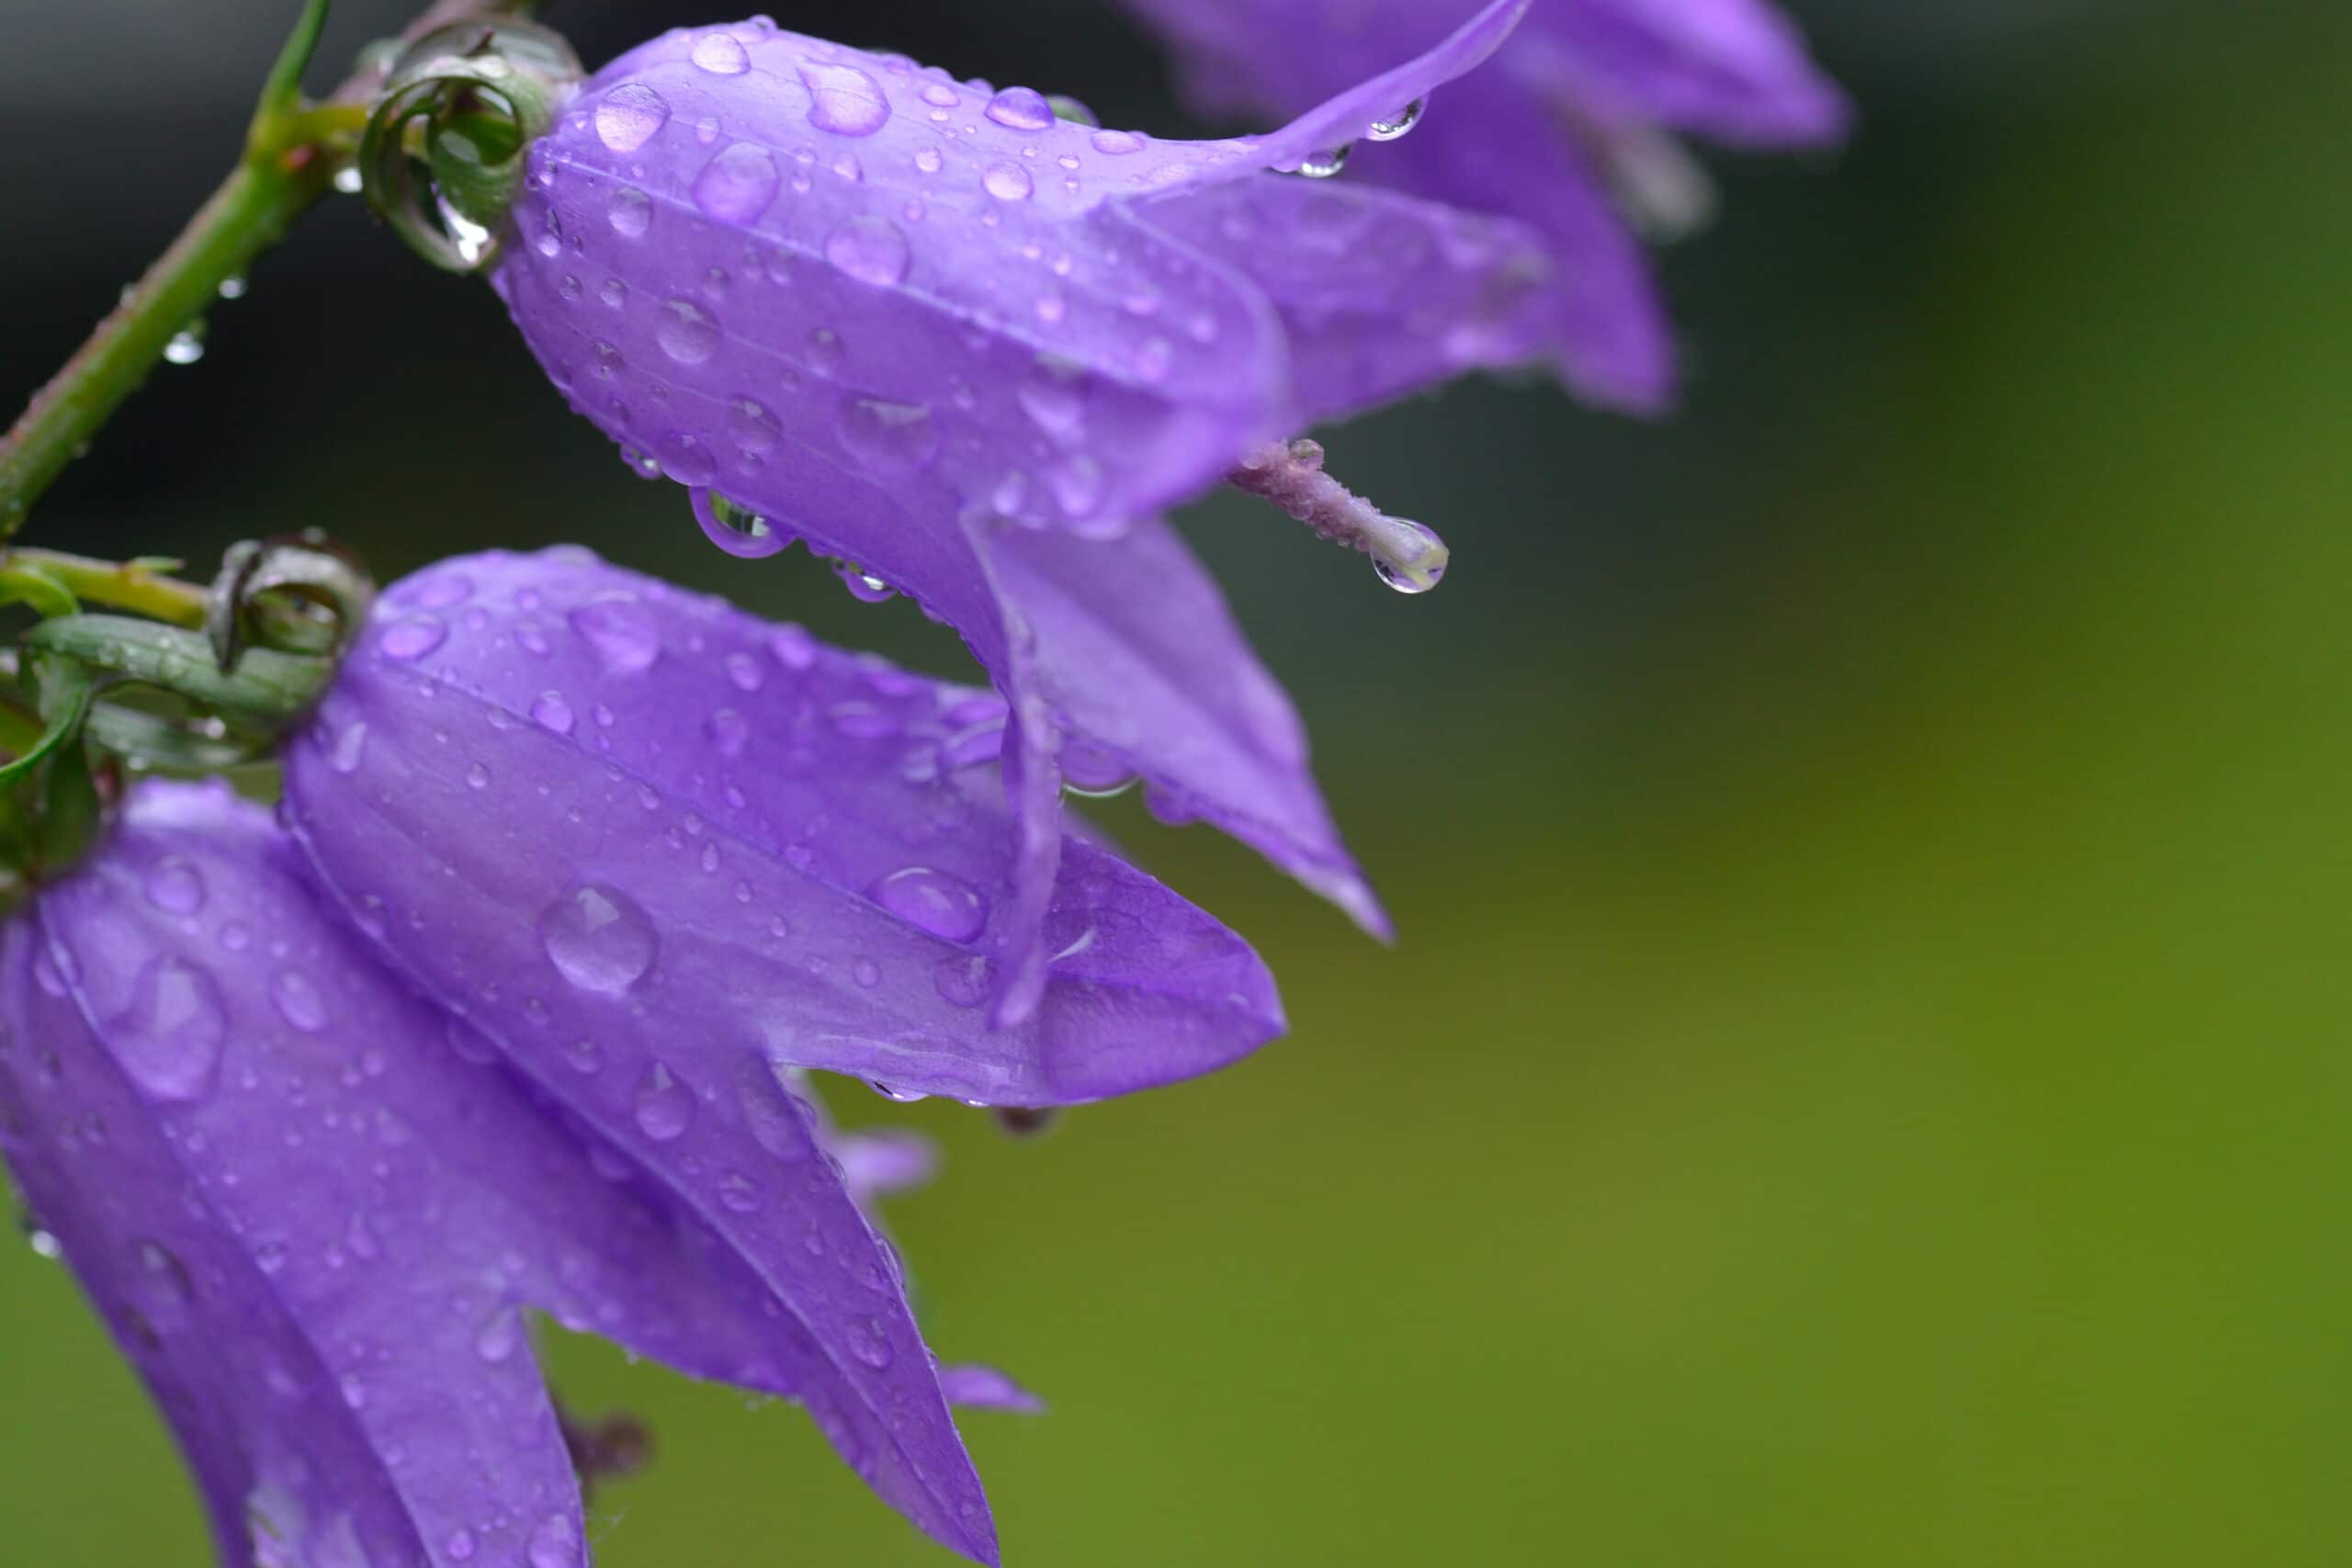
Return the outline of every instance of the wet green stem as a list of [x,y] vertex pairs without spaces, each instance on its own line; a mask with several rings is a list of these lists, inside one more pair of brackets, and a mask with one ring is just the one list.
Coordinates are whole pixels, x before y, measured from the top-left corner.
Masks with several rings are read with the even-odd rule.
[[[382,82],[380,70],[362,71],[321,105],[304,104],[298,83],[324,18],[326,0],[311,0],[268,80],[241,162],[172,243],[31,403],[0,443],[0,542],[14,535],[33,505],[162,359],[168,345],[218,299],[221,284],[241,275],[331,188],[337,172],[348,164],[367,120],[366,106]],[[529,8],[522,0],[436,0],[405,31],[409,39],[458,21],[508,15]]]

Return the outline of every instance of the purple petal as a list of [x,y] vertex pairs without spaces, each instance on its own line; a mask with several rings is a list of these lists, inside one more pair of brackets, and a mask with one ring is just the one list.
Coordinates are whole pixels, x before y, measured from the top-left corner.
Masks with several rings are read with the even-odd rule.
[[[808,638],[571,552],[464,558],[409,580],[288,760],[288,820],[329,886],[429,991],[469,1015],[571,1100],[601,1103],[659,1060],[718,1089],[774,1064],[826,1068],[912,1090],[996,1103],[1050,1104],[1090,1100],[1198,1075],[1241,1056],[1282,1028],[1271,976],[1239,939],[1141,874],[1090,844],[1068,842],[1043,935],[1051,967],[1035,1017],[1017,1028],[992,1028],[985,1006],[1020,897],[1014,833],[993,773],[956,765],[985,755],[1005,716],[998,700],[820,648]],[[432,650],[404,661],[403,607],[433,603],[447,633]]]
[[1598,118],[1651,122],[1753,147],[1805,147],[1838,141],[1850,127],[1851,109],[1844,95],[1808,58],[1801,34],[1781,10],[1759,0],[1553,0],[1533,17],[1513,52]]
[[993,581],[1008,603],[1019,604],[1032,637],[1020,675],[1095,749],[1150,785],[1182,815],[1202,817],[1259,850],[1382,938],[1392,933],[1386,917],[1340,839],[1309,773],[1306,735],[1291,703],[1251,650],[1214,581],[1168,525],[1149,521],[1117,541],[1088,542],[1048,532],[1000,527],[986,538]]
[[939,1379],[951,1402],[963,1407],[1031,1415],[1043,1415],[1046,1409],[1046,1402],[997,1368],[980,1364],[965,1364],[942,1367]]
[[[10,1161],[175,1419],[226,1537],[241,1531],[249,1496],[263,1497],[296,1562],[329,1562],[344,1533],[384,1561],[415,1560],[419,1543],[399,1534],[405,1515],[433,1559],[583,1562],[571,1463],[537,1380],[517,1308],[529,1305],[693,1372],[801,1399],[878,1491],[948,1545],[992,1561],[985,1506],[912,1331],[891,1263],[812,1146],[801,1160],[810,1229],[828,1247],[755,1255],[719,1236],[652,1166],[573,1136],[546,1099],[500,1066],[489,1043],[401,988],[314,900],[288,847],[259,811],[215,789],[146,786],[98,858],[39,904],[40,945],[13,933],[6,996],[52,1043],[29,1090],[0,1055],[0,1104],[11,1113]],[[639,1079],[632,1102],[633,1142],[703,1113],[684,1080]],[[77,1141],[77,1096],[107,1095],[105,1156]],[[876,1346],[910,1347],[880,1388]],[[796,1277],[779,1286],[760,1272],[781,1256]],[[152,1146],[177,1168],[137,1165]]]
[[1351,182],[1257,178],[1182,189],[1136,205],[1136,218],[1154,231],[1219,257],[1248,277],[1279,310],[1290,349],[1295,395],[1308,423],[1335,422],[1477,367],[1511,367],[1546,355],[1564,290],[1541,237],[1522,225]]

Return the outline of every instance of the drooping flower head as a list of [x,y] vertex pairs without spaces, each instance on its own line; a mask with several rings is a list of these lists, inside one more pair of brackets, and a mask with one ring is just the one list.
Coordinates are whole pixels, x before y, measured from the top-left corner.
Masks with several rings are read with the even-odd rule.
[[[262,811],[216,786],[143,786],[93,860],[0,933],[0,1146],[44,1234],[61,1248],[168,1416],[196,1472],[225,1562],[301,1568],[330,1564],[492,1562],[579,1568],[588,1562],[573,1458],[533,1359],[525,1308],[704,1377],[801,1401],[875,1488],[946,1545],[987,1562],[995,1554],[989,1519],[888,1253],[851,1199],[808,1110],[780,1077],[747,1075],[726,1089],[766,1131],[769,1206],[797,1228],[791,1252],[756,1250],[708,1220],[642,1150],[702,1115],[698,1087],[683,1077],[642,1077],[629,1134],[610,1136],[569,1112],[488,1036],[413,995],[313,893],[293,849]],[[957,1394],[1017,1406],[1027,1396],[986,1369],[953,1371]]]
[[906,1138],[836,1132],[811,1102],[808,1069],[843,1070],[888,1089],[1029,1107],[1091,1100],[1207,1070],[1268,1039],[1282,1024],[1270,977],[1239,939],[1090,840],[1064,855],[1041,931],[1051,943],[1038,1007],[1020,1028],[990,1027],[991,971],[1008,964],[1020,844],[994,766],[1006,705],[993,694],[937,684],[566,551],[452,561],[394,587],[288,762],[284,828],[220,786],[143,785],[86,862],[0,931],[0,1154],[162,1404],[198,1473],[225,1561],[288,1568],[364,1562],[586,1564],[574,1450],[532,1362],[526,1308],[706,1378],[798,1401],[874,1489],[945,1546],[993,1562],[993,1527],[946,1404],[1036,1407],[1002,1372],[937,1366],[910,1314],[900,1266],[864,1208],[928,1172],[928,1152]]
[[[1850,119],[1847,100],[1810,61],[1795,28],[1767,0],[1535,0],[1523,24],[1470,91],[1442,93],[1408,142],[1363,159],[1352,173],[1385,186],[1521,220],[1543,237],[1557,270],[1547,350],[1570,385],[1594,400],[1647,412],[1670,400],[1676,378],[1673,338],[1641,247],[1644,231],[1671,235],[1704,216],[1706,180],[1670,138],[1684,133],[1750,149],[1807,148],[1838,141]],[[1473,9],[1469,0],[1122,0],[1178,48],[1191,96],[1212,112],[1247,114],[1294,112],[1456,25]]]
[[[1059,118],[1049,99],[752,23],[673,32],[625,55],[586,84],[568,115],[535,147],[512,244],[494,278],[532,348],[576,407],[652,468],[687,486],[716,538],[754,550],[797,536],[842,561],[853,583],[903,591],[960,631],[1013,705],[1009,764],[1027,845],[1020,897],[1034,917],[1052,879],[1057,772],[1091,784],[1140,775],[1168,815],[1214,820],[1381,931],[1385,921],[1312,784],[1297,718],[1235,629],[1214,586],[1158,513],[1212,487],[1251,450],[1474,367],[1522,362],[1543,352],[1553,286],[1539,243],[1521,226],[1385,192],[1276,175],[1317,163],[1494,51],[1526,0],[1497,0],[1413,60],[1400,53],[1274,135],[1207,142],[1166,141]],[[1401,581],[1433,578],[1426,534],[1401,529],[1367,543]],[[1005,1021],[1035,1004],[1035,968],[1006,976]],[[744,542],[728,525],[755,514],[765,538]]]

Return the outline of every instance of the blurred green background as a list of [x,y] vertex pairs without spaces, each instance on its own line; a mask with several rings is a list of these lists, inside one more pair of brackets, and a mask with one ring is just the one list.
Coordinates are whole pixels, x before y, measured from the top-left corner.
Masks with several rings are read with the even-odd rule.
[[[1013,1564],[2314,1564],[2349,1562],[2346,861],[2352,795],[2352,144],[2342,7],[2028,0],[1956,7],[1816,0],[1797,8],[1864,110],[1851,152],[1802,164],[1724,160],[1722,220],[1667,262],[1695,372],[1684,413],[1654,429],[1577,410],[1550,388],[1465,387],[1332,435],[1335,469],[1456,547],[1445,590],[1410,602],[1272,513],[1217,500],[1187,521],[1315,725],[1324,780],[1405,931],[1385,952],[1222,840],[1109,814],[1153,865],[1261,942],[1284,980],[1295,1034],[1223,1077],[1077,1114],[1042,1142],[1013,1144],[972,1112],[835,1095],[851,1116],[915,1121],[946,1145],[947,1177],[893,1213],[944,1354],[1000,1361],[1048,1395],[1051,1416],[967,1420]],[[431,276],[343,202],[257,270],[251,298],[218,311],[203,364],[162,373],[35,517],[36,543],[208,559],[228,539],[315,521],[357,543],[387,575],[454,547],[568,539],[944,671],[957,650],[907,606],[859,606],[801,553],[740,567],[704,546],[673,487],[639,485],[535,374],[485,288]],[[0,63],[0,388],[30,390],[217,177],[291,1],[23,0]],[[830,1460],[804,1419],[567,1341],[551,1357],[567,1396],[654,1422],[657,1467],[598,1499],[605,1568],[944,1563]],[[167,1440],[58,1267],[0,1248],[0,1560],[38,1564],[197,1564],[205,1547]],[[786,23],[1089,98],[1114,121],[1181,128],[1160,57],[1098,4],[894,0],[794,8]],[[555,8],[593,60],[707,8],[639,0]],[[402,17],[378,0],[338,7],[337,55]]]

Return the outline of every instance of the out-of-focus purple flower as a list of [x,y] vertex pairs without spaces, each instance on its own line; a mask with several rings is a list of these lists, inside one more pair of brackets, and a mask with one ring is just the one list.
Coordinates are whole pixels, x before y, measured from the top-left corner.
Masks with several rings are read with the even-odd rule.
[[[1703,175],[1671,138],[1684,132],[1749,149],[1804,148],[1838,141],[1851,118],[1846,97],[1810,61],[1796,28],[1767,0],[1535,0],[1523,24],[1472,89],[1442,94],[1408,141],[1363,162],[1361,172],[1385,186],[1521,219],[1544,237],[1558,270],[1548,347],[1565,378],[1587,398],[1642,412],[1669,402],[1677,381],[1673,337],[1641,244],[1645,234],[1673,235],[1704,217],[1711,195]],[[1474,0],[1121,0],[1177,46],[1190,95],[1215,112],[1284,113],[1307,105],[1460,22]]]
[[[1539,358],[1556,307],[1541,243],[1523,226],[1395,194],[1269,175],[1317,163],[1493,52],[1526,2],[1498,0],[1407,63],[1401,48],[1283,130],[1262,137],[1183,143],[1059,118],[1048,99],[779,30],[765,21],[664,34],[600,72],[555,130],[534,147],[513,243],[494,277],[527,342],[571,401],[640,461],[690,488],[712,536],[748,554],[799,536],[867,590],[898,589],[958,629],[1015,706],[1013,773],[1037,883],[1049,879],[1057,769],[1089,785],[1140,775],[1168,815],[1208,819],[1256,847],[1378,931],[1386,922],[1314,786],[1296,716],[1245,644],[1210,580],[1159,513],[1211,488],[1249,451],[1468,370]],[[764,537],[734,532],[755,513]]]
[[[799,1400],[874,1488],[945,1545],[993,1562],[993,1528],[890,1254],[860,1213],[806,1106],[755,1053],[735,1073],[690,1040],[665,1061],[608,1063],[609,1100],[565,1080],[588,1077],[575,1054],[551,1083],[541,1054],[477,1031],[398,981],[311,886],[300,853],[265,815],[221,786],[143,785],[90,861],[0,932],[0,1146],[44,1233],[55,1239],[174,1426],[199,1482],[225,1562],[288,1568],[364,1563],[586,1565],[578,1480],[520,1314],[528,1307],[695,1374]],[[990,1372],[955,1371],[978,1403],[1023,1408],[1027,1396]],[[476,1015],[508,1032],[528,1011],[485,1008]],[[756,1151],[709,1130],[756,1128]]]

